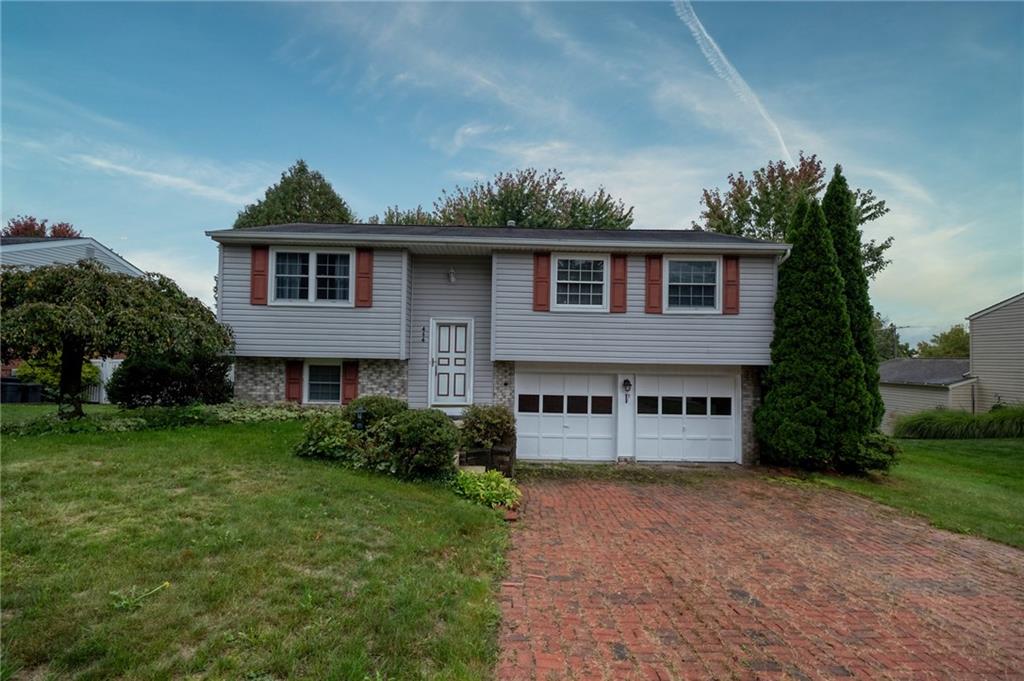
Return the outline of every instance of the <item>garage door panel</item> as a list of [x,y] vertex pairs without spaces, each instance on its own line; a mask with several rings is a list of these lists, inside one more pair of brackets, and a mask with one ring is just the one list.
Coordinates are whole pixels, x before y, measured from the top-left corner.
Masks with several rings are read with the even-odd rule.
[[735,398],[735,378],[730,376],[638,376],[636,431],[637,435],[636,455],[638,460],[661,461],[736,461],[735,420],[732,415]]
[[[525,373],[516,375],[517,406],[538,404],[539,415],[534,415],[537,420],[540,436],[536,448],[530,450],[530,454],[523,454],[523,458],[588,460],[615,460],[616,418],[614,414],[615,377],[607,375]],[[521,422],[529,429],[531,414],[517,407],[517,428]],[[537,397],[523,400],[521,395],[528,390],[534,390]]]

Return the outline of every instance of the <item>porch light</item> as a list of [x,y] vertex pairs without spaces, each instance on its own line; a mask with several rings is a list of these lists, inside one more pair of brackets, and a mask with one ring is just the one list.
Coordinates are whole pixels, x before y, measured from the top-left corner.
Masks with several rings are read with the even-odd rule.
[[623,380],[622,387],[625,397],[625,402],[629,402],[629,395],[631,391],[632,387],[632,382],[627,378]]
[[452,267],[448,272],[448,279],[450,284],[452,284],[456,283],[456,273],[454,269],[454,267]]

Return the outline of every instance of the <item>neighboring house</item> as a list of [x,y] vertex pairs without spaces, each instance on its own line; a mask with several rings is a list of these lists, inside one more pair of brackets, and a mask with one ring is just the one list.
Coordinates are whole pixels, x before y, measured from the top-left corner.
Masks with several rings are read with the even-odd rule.
[[894,422],[897,417],[937,408],[973,411],[973,391],[978,379],[968,376],[970,360],[942,358],[933,359],[907,358],[889,360],[879,365],[880,391],[886,408],[881,430],[891,433]]
[[996,403],[1011,404],[1024,404],[1024,292],[968,316],[970,327],[970,375],[978,379],[975,389],[975,413],[988,412]]
[[112,271],[141,276],[143,272],[110,249],[94,239],[87,237],[65,238],[19,237],[0,237],[0,265],[9,265],[30,267],[59,264],[73,264],[82,260],[91,259],[98,261]]
[[260,402],[344,403],[361,394],[384,394],[407,400],[413,408],[436,407],[454,416],[467,404],[504,404],[515,410],[519,458],[606,461],[624,457],[645,461],[751,461],[755,454],[751,414],[759,400],[761,368],[769,363],[778,262],[788,253],[787,245],[701,231],[663,230],[617,231],[450,227],[302,224],[207,232],[219,245],[218,318],[234,330],[236,344],[235,397]]

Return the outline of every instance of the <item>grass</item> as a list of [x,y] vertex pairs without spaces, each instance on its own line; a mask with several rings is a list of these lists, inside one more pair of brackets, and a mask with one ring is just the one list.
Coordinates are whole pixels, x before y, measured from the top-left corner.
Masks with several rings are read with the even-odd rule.
[[904,438],[935,439],[1002,438],[1024,438],[1024,405],[1006,406],[979,415],[957,410],[935,409],[901,417],[897,421],[894,428],[896,436]]
[[517,462],[515,469],[516,479],[520,481],[537,480],[561,480],[582,479],[655,484],[695,484],[710,478],[726,474],[738,474],[743,470],[733,466],[665,465],[654,465],[570,463],[531,463]]
[[2,466],[3,661],[0,677],[155,678],[191,677],[245,679],[324,678],[351,679],[489,679],[496,654],[497,609],[493,586],[502,564],[507,531],[497,512],[460,500],[439,485],[405,483],[292,457],[290,447],[300,438],[301,424],[287,422],[125,433],[58,435],[5,439]]
[[[38,417],[57,413],[57,405],[52,403],[5,403],[0,406],[0,421],[7,423],[21,423]],[[117,412],[119,408],[115,405],[107,404],[85,404],[83,407],[86,415],[94,415]]]
[[818,483],[863,495],[887,505],[923,516],[936,526],[957,532],[984,537],[1024,549],[1024,439],[992,439],[986,440],[901,440],[903,451],[898,463],[888,475],[865,478],[826,476],[813,476]]

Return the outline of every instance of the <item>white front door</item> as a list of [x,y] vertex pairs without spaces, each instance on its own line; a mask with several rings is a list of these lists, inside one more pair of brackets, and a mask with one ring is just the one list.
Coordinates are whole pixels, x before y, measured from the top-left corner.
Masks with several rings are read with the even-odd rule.
[[434,321],[433,326],[433,338],[431,364],[431,404],[436,406],[459,405],[469,405],[472,401],[472,321]]

